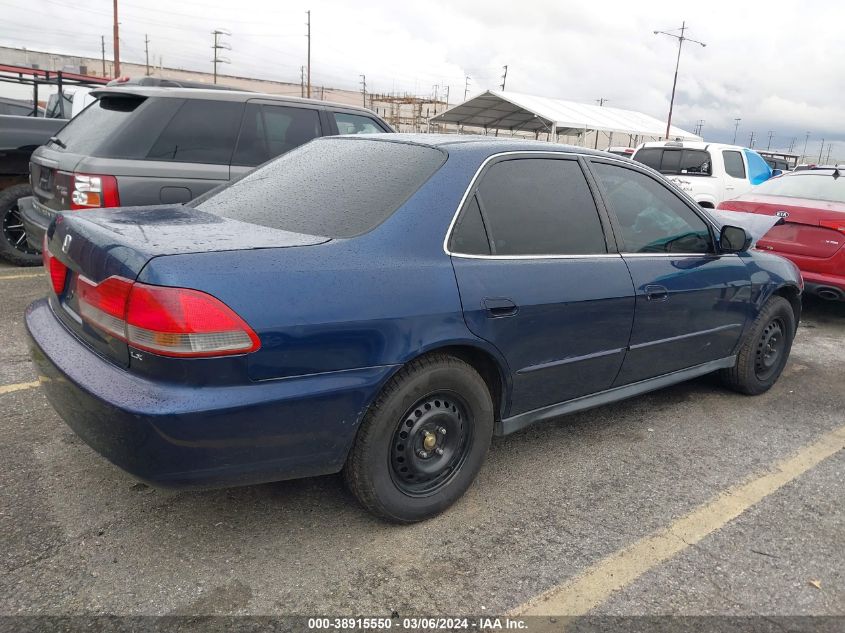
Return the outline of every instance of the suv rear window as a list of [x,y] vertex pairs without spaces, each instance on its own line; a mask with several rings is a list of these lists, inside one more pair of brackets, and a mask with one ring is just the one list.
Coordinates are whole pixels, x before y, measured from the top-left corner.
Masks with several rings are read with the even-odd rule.
[[132,114],[144,101],[144,97],[104,97],[93,103],[58,132],[56,136],[63,144],[65,148],[56,143],[51,143],[51,148],[60,151],[67,151],[80,154],[92,154],[100,144],[106,141],[122,126],[129,120]]
[[259,168],[209,197],[190,203],[201,210],[232,219],[277,229],[330,238],[348,238],[370,231],[385,220],[440,168],[446,158],[445,152],[434,148],[406,143],[347,138],[322,138],[300,147]]
[[170,121],[148,153],[147,159],[155,160],[228,165],[232,155],[244,105],[234,101],[218,101],[199,99],[187,99]]

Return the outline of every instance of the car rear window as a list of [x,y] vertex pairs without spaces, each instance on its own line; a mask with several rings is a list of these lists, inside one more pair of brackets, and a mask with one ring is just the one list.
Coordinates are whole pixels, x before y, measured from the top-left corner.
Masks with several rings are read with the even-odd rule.
[[437,171],[447,158],[445,152],[430,147],[406,143],[356,139],[323,138],[304,145],[261,167],[209,197],[190,203],[201,210],[232,219],[282,230],[333,238],[348,238],[370,231],[385,220]]
[[754,189],[754,195],[758,194],[811,199],[845,203],[845,178],[834,178],[831,172],[819,173],[804,172],[797,174],[784,176],[768,180]]
[[144,101],[143,97],[104,97],[93,103],[58,132],[56,136],[64,146],[51,142],[51,148],[60,151],[66,151],[81,154],[92,154],[100,144],[106,141],[122,126],[129,120],[133,113]]

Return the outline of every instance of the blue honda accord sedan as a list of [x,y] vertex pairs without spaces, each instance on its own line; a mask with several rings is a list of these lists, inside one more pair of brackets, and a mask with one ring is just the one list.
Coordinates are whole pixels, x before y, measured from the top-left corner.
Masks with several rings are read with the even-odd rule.
[[465,492],[478,473],[493,434],[509,434],[528,425],[718,371],[727,386],[745,394],[761,394],[777,380],[787,360],[800,313],[801,277],[793,264],[776,256],[749,250],[750,237],[741,227],[723,226],[650,168],[611,155],[569,146],[482,137],[389,135],[317,139],[191,204],[64,213],[49,228],[43,253],[52,291],[27,309],[26,323],[45,394],[64,420],[94,449],[135,476],[160,486],[228,486],[342,472],[351,490],[368,510],[394,522],[420,521],[445,509]]

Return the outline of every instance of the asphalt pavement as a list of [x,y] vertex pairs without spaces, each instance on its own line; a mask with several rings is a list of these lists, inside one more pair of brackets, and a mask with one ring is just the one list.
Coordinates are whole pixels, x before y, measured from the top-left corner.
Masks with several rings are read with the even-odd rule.
[[[715,522],[701,539],[681,545],[665,557],[638,557],[636,574],[609,589],[601,575],[615,555],[668,530],[686,515],[717,502],[730,490],[781,471],[784,460],[810,453],[821,437],[837,443],[845,423],[845,305],[808,301],[790,361],[777,386],[763,396],[747,397],[727,391],[710,377],[529,428],[495,441],[479,477],[466,496],[443,515],[418,525],[396,526],[380,522],[361,509],[335,476],[223,490],[188,492],[156,490],[138,482],[101,458],[66,427],[41,394],[26,348],[22,315],[27,304],[48,291],[42,270],[0,267],[0,540],[0,615],[349,615],[396,616],[518,613],[534,599],[580,582],[586,588],[590,615],[791,616],[845,616],[845,442],[785,476],[726,520]],[[582,578],[599,578],[587,587]]]

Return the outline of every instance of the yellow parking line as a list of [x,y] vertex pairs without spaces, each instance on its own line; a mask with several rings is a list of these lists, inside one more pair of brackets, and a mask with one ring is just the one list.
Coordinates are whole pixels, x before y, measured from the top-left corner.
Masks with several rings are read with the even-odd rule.
[[0,281],[5,280],[21,279],[41,277],[45,274],[43,273],[18,274],[12,275],[6,275],[4,276],[0,275]]
[[34,381],[32,382],[22,383],[0,386],[0,395],[33,388],[40,386],[41,382],[39,381]]
[[677,520],[668,527],[612,554],[589,568],[574,578],[552,588],[514,609],[512,615],[580,616],[587,613],[607,600],[611,594],[629,584],[646,572],[716,531],[760,501],[845,447],[845,425],[824,435],[812,444],[805,447],[792,457],[774,464],[769,472],[752,480],[728,489],[710,501]]

